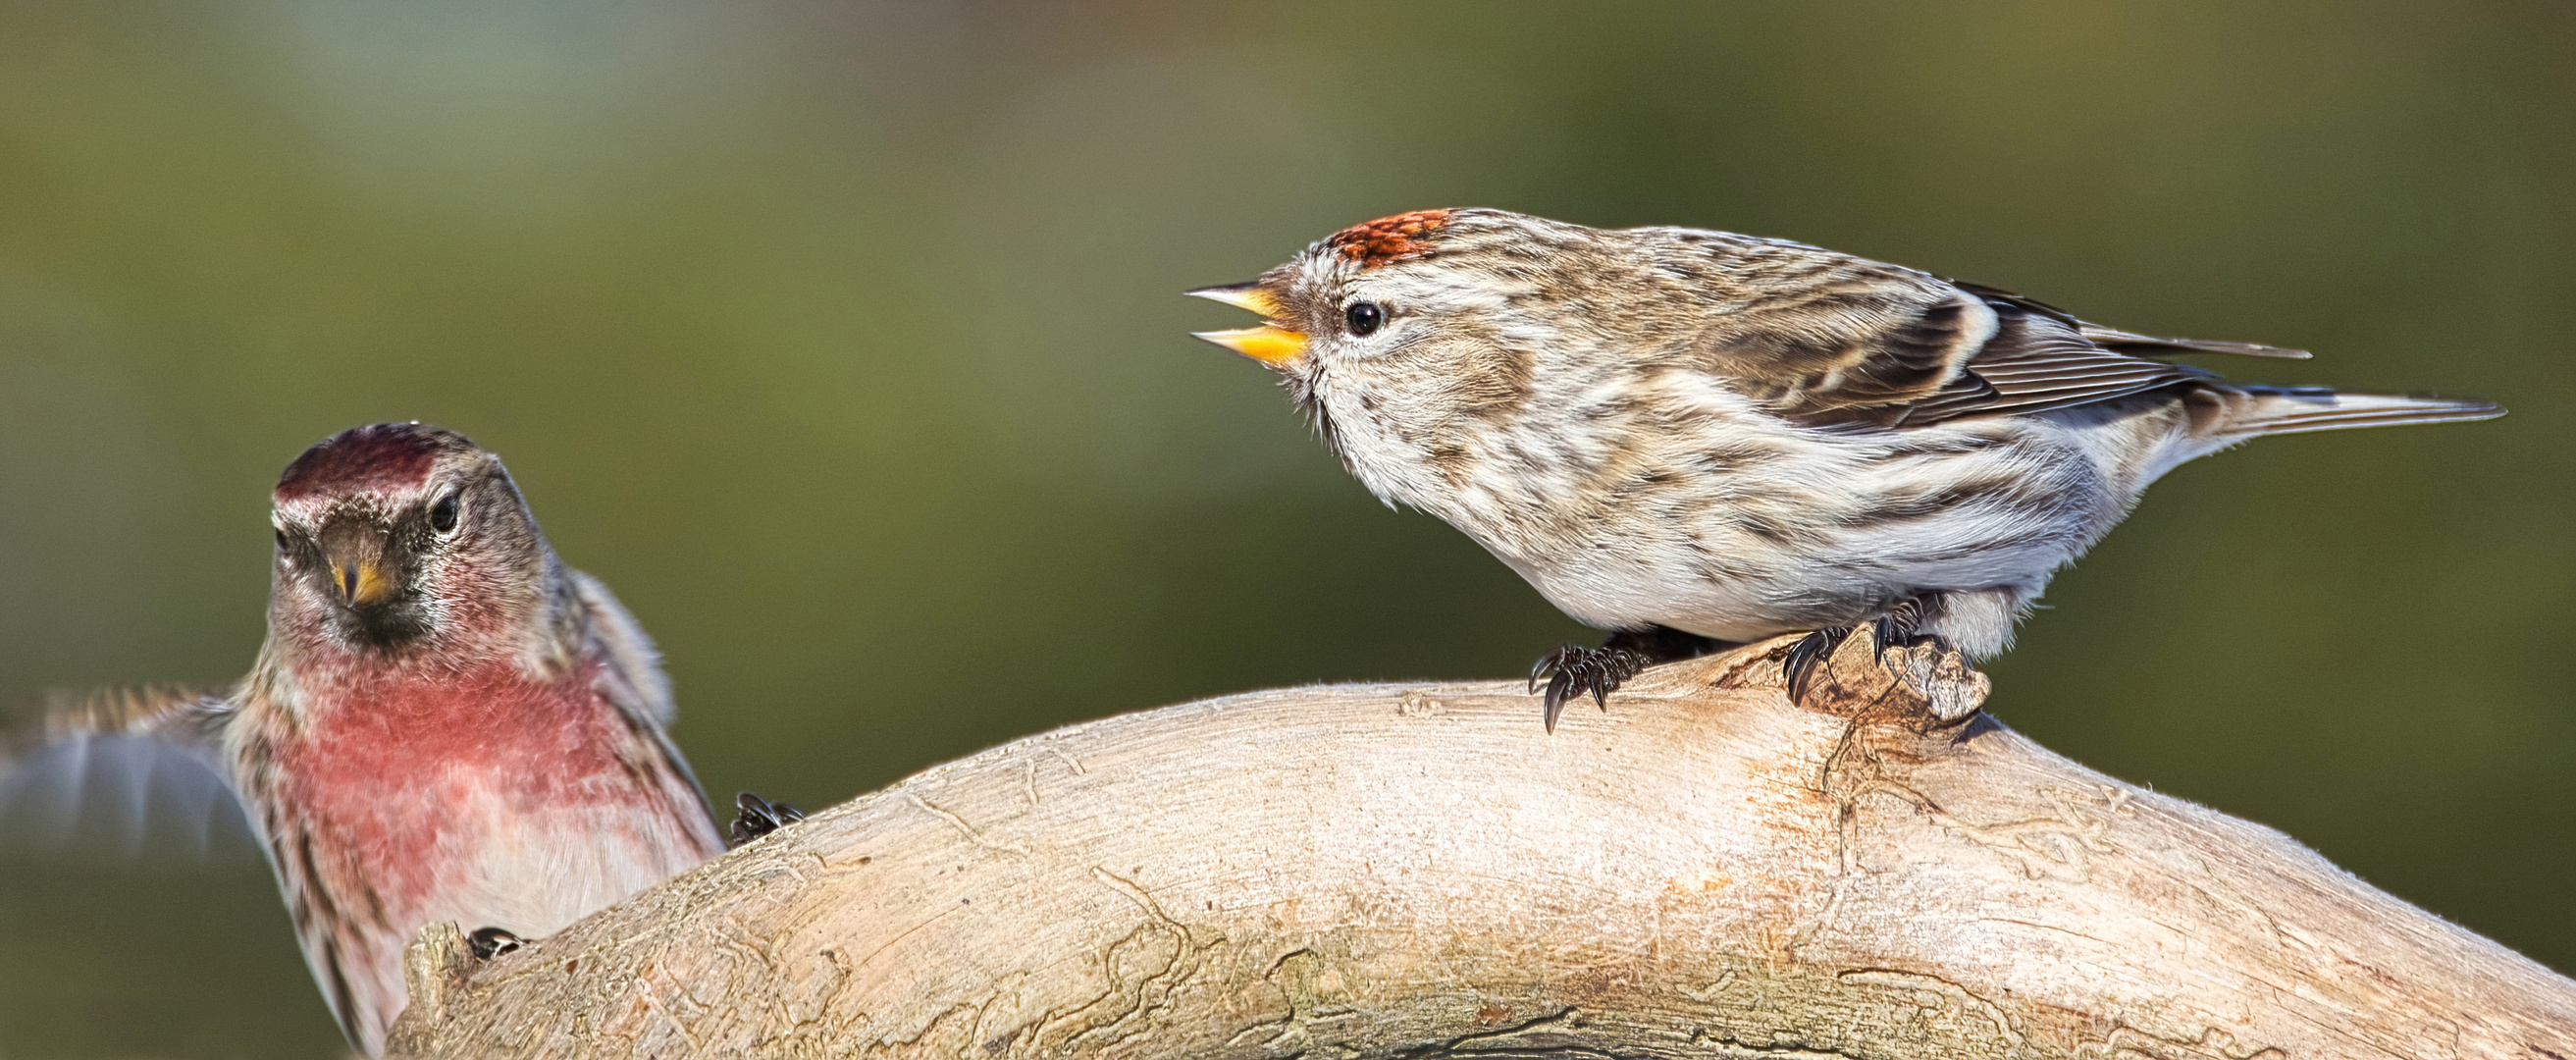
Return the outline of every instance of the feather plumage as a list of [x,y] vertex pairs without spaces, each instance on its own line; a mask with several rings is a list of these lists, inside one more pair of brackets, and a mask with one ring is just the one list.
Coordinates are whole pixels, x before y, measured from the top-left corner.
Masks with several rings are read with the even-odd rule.
[[[1614,630],[1665,628],[1731,642],[1897,616],[1978,656],[2001,650],[2052,574],[2108,532],[2154,479],[2177,464],[2262,434],[2493,417],[2502,411],[2484,402],[2231,385],[2207,370],[2162,359],[2187,352],[2298,359],[2305,352],[2256,344],[2167,338],[2096,325],[2027,296],[1780,240],[1678,228],[1599,230],[1494,210],[1452,210],[1407,239],[1404,255],[1354,262],[1329,238],[1234,293],[1306,339],[1296,357],[1267,359],[1352,473],[1381,498],[1427,510],[1469,534],[1576,619]],[[1348,306],[1370,303],[1368,335],[1339,327]]]
[[233,708],[227,692],[171,686],[146,686],[51,694],[41,714],[0,737],[0,816],[7,838],[52,850],[74,848],[126,858],[153,856],[198,860],[250,849],[248,825],[230,785],[221,755],[221,734]]
[[722,852],[722,838],[693,776],[663,729],[675,710],[650,640],[605,586],[556,559],[499,460],[455,434],[410,423],[345,431],[290,465],[273,497],[278,540],[266,641],[249,676],[226,694],[155,691],[111,693],[60,703],[0,787],[79,773],[73,791],[90,790],[102,762],[126,786],[191,770],[208,797],[239,806],[273,867],[309,967],[352,1044],[372,1056],[405,1002],[401,954],[422,925],[445,920],[537,938]]

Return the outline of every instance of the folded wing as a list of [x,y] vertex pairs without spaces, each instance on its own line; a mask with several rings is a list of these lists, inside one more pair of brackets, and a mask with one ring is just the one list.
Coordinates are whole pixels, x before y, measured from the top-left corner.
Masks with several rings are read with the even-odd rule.
[[1899,268],[1813,250],[1816,259],[1775,295],[1728,316],[1707,343],[1708,367],[1784,418],[1812,426],[1854,429],[1913,427],[1966,416],[2029,414],[2105,401],[2179,383],[2218,379],[2215,373],[2139,354],[2191,352],[2305,358],[2305,352],[2253,344],[2154,337],[2093,325],[2033,299],[1982,285],[1958,284]]

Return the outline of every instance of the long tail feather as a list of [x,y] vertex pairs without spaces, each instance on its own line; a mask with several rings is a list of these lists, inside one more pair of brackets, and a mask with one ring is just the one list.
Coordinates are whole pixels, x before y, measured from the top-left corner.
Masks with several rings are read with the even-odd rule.
[[2204,391],[2212,400],[2201,428],[2203,436],[2233,440],[2259,436],[2366,427],[2494,419],[2507,411],[2493,402],[2422,395],[2346,392],[2322,388],[2231,386]]

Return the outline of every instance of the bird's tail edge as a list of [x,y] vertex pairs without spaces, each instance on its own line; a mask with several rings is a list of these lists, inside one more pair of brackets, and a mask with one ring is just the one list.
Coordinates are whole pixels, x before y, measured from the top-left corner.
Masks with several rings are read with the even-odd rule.
[[2203,436],[2228,443],[2263,436],[2370,427],[2486,420],[2504,416],[2507,410],[2494,402],[2426,394],[2334,390],[2330,388],[2230,385],[2203,391],[2214,400]]

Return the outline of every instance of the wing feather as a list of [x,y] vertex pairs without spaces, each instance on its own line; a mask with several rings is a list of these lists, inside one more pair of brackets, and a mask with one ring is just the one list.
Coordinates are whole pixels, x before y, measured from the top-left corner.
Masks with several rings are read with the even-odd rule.
[[0,736],[0,831],[45,848],[75,847],[133,858],[148,848],[157,854],[182,851],[196,858],[257,849],[221,752],[222,734],[235,706],[227,693],[177,687],[141,687],[54,694],[39,719]]
[[676,704],[657,649],[652,640],[602,581],[577,570],[566,570],[585,613],[587,627],[620,679],[632,692],[633,705],[658,726],[668,726],[676,722]]
[[2047,303],[1995,287],[1951,279],[1953,286],[1997,304],[2008,304],[2048,317],[2075,329],[2086,340],[2118,352],[2152,356],[2158,350],[2222,354],[2283,359],[2309,359],[2311,354],[2304,350],[2251,343],[2150,336],[2090,323]]
[[700,855],[711,857],[724,849],[717,824],[699,783],[666,728],[676,721],[676,704],[653,643],[602,581],[581,572],[566,569],[585,612],[589,639],[609,664],[595,687],[624,715],[633,744],[621,750],[621,760],[651,776],[698,843]]
[[2063,322],[2007,303],[1996,306],[2000,323],[1993,338],[1967,362],[1959,381],[1935,395],[1904,410],[1891,425],[1918,425],[1966,415],[2027,414],[2104,401],[2180,382],[2218,377],[2202,369],[2113,352],[2094,344]]
[[1982,285],[1964,284],[1818,250],[1772,244],[1767,252],[1809,254],[1808,268],[1783,271],[1773,279],[1784,288],[1732,314],[1707,341],[1707,367],[1780,416],[1811,426],[1858,429],[1918,426],[1966,416],[2030,414],[2100,402],[2170,385],[2219,378],[2206,370],[2139,354],[2143,352],[2218,352],[2277,357],[2306,356],[2299,351],[2247,344],[2157,338],[2091,325],[2042,302]]

